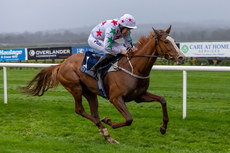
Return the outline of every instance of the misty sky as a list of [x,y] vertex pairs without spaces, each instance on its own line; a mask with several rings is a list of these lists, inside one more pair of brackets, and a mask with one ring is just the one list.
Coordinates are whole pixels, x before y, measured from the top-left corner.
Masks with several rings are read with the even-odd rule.
[[218,21],[230,23],[230,0],[111,0],[113,1],[107,0],[0,0],[0,33],[17,32],[21,33],[25,31],[32,32],[47,30],[53,30],[75,28],[95,25],[104,20],[107,19],[119,18],[122,14],[127,13],[131,14],[135,17],[137,24],[143,24],[148,23],[152,24],[178,22],[191,22],[195,23],[197,22],[205,24],[205,21]]

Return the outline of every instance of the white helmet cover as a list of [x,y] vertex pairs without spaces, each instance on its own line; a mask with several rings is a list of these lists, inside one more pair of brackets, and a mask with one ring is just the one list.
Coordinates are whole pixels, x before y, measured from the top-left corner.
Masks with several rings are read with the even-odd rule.
[[125,14],[119,19],[118,23],[123,26],[125,27],[135,29],[136,27],[137,29],[136,24],[135,20],[133,16],[129,14]]

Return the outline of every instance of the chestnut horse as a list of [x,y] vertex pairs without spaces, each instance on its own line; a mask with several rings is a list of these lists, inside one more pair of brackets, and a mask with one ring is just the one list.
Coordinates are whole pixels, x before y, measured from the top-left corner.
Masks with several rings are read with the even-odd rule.
[[[100,120],[98,112],[98,101],[97,96],[99,92],[97,88],[97,84],[95,80],[89,76],[81,72],[80,70],[85,53],[78,53],[73,55],[64,61],[63,63],[56,66],[51,66],[43,69],[29,82],[27,86],[22,88],[24,92],[34,96],[41,96],[50,88],[56,87],[59,82],[71,93],[75,100],[75,112],[80,115],[92,121],[99,129],[104,138],[111,143],[119,143],[119,142],[111,138],[106,128],[102,123],[103,122],[114,128],[131,125],[133,119],[126,106],[125,102],[134,101],[138,103],[145,102],[160,102],[163,110],[163,123],[160,127],[160,133],[165,134],[167,128],[167,124],[169,120],[166,105],[166,101],[163,97],[152,94],[147,91],[150,81],[148,76],[150,75],[151,69],[158,56],[162,56],[179,64],[183,64],[185,57],[176,45],[173,38],[169,36],[171,25],[166,31],[153,29],[149,36],[142,36],[137,43],[137,51],[131,53],[132,55],[122,57],[118,63],[120,70],[107,73],[104,79],[104,87],[110,101],[122,115],[126,120],[118,123],[114,122],[108,117]],[[91,114],[87,114],[84,109],[82,103],[82,95],[86,98],[90,106]],[[124,69],[128,70],[130,73],[125,72]]]

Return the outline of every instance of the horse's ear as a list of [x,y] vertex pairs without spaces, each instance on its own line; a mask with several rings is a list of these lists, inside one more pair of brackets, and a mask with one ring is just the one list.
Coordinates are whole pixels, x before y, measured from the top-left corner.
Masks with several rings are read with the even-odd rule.
[[171,24],[170,27],[166,30],[167,31],[165,32],[169,34],[171,30]]
[[157,30],[152,27],[153,30],[157,36],[160,36],[160,34],[158,30]]

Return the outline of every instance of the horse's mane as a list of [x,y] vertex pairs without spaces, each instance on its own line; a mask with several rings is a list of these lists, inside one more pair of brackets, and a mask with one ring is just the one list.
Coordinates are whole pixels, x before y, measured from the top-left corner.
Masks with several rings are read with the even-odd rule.
[[[154,31],[150,32],[151,33],[147,36],[141,36],[137,42],[136,45],[137,48],[140,49],[144,47],[142,46],[146,46],[145,45],[148,41],[154,37],[155,37],[155,32]],[[158,31],[161,33],[165,33],[165,31],[161,30]]]
[[155,36],[155,34],[153,31],[151,32],[150,33],[148,36],[141,36],[137,42],[136,43],[136,47],[139,49],[141,49],[149,40]]

